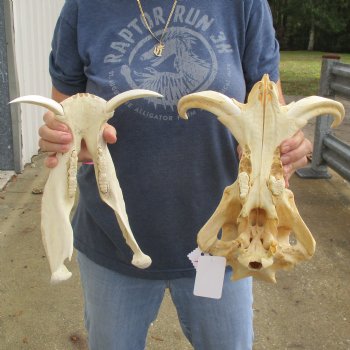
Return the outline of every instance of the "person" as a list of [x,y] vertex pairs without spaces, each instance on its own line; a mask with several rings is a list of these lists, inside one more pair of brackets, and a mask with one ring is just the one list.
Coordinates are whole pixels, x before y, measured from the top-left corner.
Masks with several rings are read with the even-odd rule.
[[[50,57],[50,72],[53,84],[52,97],[59,102],[76,93],[89,92],[107,100],[124,91],[139,88],[152,90],[162,94],[165,98],[133,100],[118,108],[115,115],[105,127],[103,135],[109,146],[123,193],[131,228],[142,250],[153,259],[148,269],[138,269],[130,264],[132,254],[125,242],[112,210],[99,198],[93,167],[84,143],[79,157],[83,163],[78,174],[80,197],[73,221],[74,245],[77,250],[85,304],[85,320],[91,350],[144,350],[148,328],[156,316],[166,288],[170,291],[183,332],[195,349],[235,350],[252,349],[253,339],[252,278],[245,278],[235,282],[230,281],[231,270],[226,272],[222,298],[218,300],[193,296],[195,270],[187,256],[196,246],[196,235],[218,205],[224,188],[235,181],[238,165],[237,144],[230,132],[207,112],[191,110],[189,120],[185,122],[178,117],[176,105],[180,97],[195,91],[214,90],[243,102],[253,85],[266,73],[278,84],[283,99],[279,75],[279,46],[275,37],[270,10],[266,0],[219,0],[214,5],[208,0],[134,0],[66,0],[55,29]],[[44,114],[45,123],[40,129],[40,148],[50,153],[45,162],[51,168],[57,164],[56,152],[67,152],[73,137],[66,126],[54,120],[52,112]],[[299,131],[295,136],[281,143],[281,149],[286,181],[295,169],[304,165],[312,144]]]

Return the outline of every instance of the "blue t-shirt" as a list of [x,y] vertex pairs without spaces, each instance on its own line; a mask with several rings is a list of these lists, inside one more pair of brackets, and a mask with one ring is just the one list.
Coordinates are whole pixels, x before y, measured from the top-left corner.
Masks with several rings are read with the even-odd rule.
[[[153,47],[158,43],[143,24],[137,1],[123,0],[66,0],[54,34],[50,59],[50,68],[53,84],[60,92],[69,95],[85,91],[99,96],[107,100],[124,91],[137,88],[149,89],[165,95],[163,99],[146,99],[134,100],[118,108],[110,123],[117,128],[118,143],[109,146],[123,193],[131,228],[142,250],[152,258],[152,265],[143,271],[131,265],[132,252],[126,244],[118,225],[113,211],[99,199],[93,165],[83,165],[79,173],[80,199],[73,222],[75,247],[98,264],[132,276],[157,279],[168,279],[194,275],[194,270],[186,255],[196,247],[196,235],[211,215],[220,201],[224,188],[235,180],[237,173],[236,141],[225,127],[213,116],[200,110],[189,111],[189,121],[179,119],[176,106],[180,97],[195,91],[216,90],[243,102],[249,89],[267,72],[274,81],[278,80],[279,47],[275,37],[270,10],[265,0],[219,0],[214,3],[204,0],[179,0],[164,38],[165,48],[161,57],[153,55]],[[171,9],[172,1],[146,0],[142,4],[153,33],[160,38]]]

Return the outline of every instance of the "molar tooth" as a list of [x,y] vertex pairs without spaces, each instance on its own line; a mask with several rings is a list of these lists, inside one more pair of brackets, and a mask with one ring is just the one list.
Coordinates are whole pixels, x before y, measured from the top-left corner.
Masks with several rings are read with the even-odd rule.
[[250,186],[249,185],[249,175],[245,172],[241,172],[238,176],[238,180],[240,191],[240,197],[241,199],[245,199],[247,197],[249,190]]
[[269,187],[273,195],[278,196],[280,196],[283,192],[285,187],[285,183],[284,178],[278,179],[272,175],[270,175],[268,183],[268,187]]
[[68,171],[68,184],[67,182],[68,188],[68,196],[71,198],[75,196],[77,187],[77,178],[76,180],[77,172],[77,166],[78,158],[76,150],[72,150],[69,160]]
[[105,194],[107,194],[109,190],[109,186],[107,176],[107,166],[106,161],[104,157],[103,151],[101,147],[98,147],[97,152],[97,157],[98,177],[98,184],[101,192]]

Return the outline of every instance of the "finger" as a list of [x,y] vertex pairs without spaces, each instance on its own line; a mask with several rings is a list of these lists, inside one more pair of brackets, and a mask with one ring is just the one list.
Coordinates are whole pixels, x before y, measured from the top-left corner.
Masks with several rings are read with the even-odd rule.
[[283,166],[284,175],[285,183],[285,187],[288,188],[289,186],[289,180],[296,170],[297,170],[306,166],[308,162],[308,160],[306,156],[293,163],[288,164]]
[[104,128],[103,133],[104,140],[108,143],[112,144],[116,142],[117,140],[117,133],[115,128],[111,125],[106,123]]
[[242,148],[238,143],[237,150],[238,158],[241,159],[243,152]]
[[283,165],[287,165],[289,164],[296,163],[300,160],[304,158],[306,158],[306,156],[312,152],[312,146],[311,142],[307,139],[304,138],[302,142],[298,146],[298,147],[286,153],[282,154],[281,159]]
[[44,114],[43,119],[48,128],[65,132],[69,132],[69,130],[68,126],[56,120],[55,117],[54,113],[50,111],[49,111]]
[[305,157],[304,157],[293,163],[288,164],[283,166],[284,174],[289,176],[287,177],[289,177],[297,170],[306,166],[308,162],[306,155]]
[[281,154],[284,154],[289,152],[297,148],[298,148],[305,138],[305,136],[301,129],[300,131],[299,129],[291,138],[285,140],[281,143],[280,148]]
[[57,129],[53,129],[44,124],[39,129],[39,135],[43,140],[51,143],[64,144],[70,143],[72,140],[72,134],[69,132],[58,131]]
[[284,178],[285,182],[285,188],[289,188],[289,177],[285,176]]
[[64,153],[68,151],[70,149],[71,145],[70,143],[55,143],[48,141],[47,141],[42,138],[40,139],[39,140],[39,145],[40,149],[44,152]]
[[285,187],[288,188],[289,188],[289,179],[290,179],[294,172],[294,170],[292,164],[290,165],[284,166],[283,168],[284,174],[283,174],[285,182]]
[[45,160],[44,163],[46,167],[50,168],[54,168],[58,164],[58,160],[56,154],[57,153],[53,153],[53,154],[48,155]]

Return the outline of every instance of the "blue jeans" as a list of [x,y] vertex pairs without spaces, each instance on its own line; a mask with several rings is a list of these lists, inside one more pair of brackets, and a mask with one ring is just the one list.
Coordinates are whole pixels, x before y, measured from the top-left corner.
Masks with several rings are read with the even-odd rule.
[[172,300],[177,310],[179,320],[184,334],[196,350],[251,350],[253,341],[252,280],[247,278],[234,282],[230,281],[230,271],[226,272],[223,294],[220,300],[193,296],[194,278],[184,278],[169,280],[152,280],[129,277],[103,267],[93,262],[84,255],[78,251],[78,258],[85,301],[85,322],[88,333],[90,350],[144,350],[149,326],[156,318],[166,288],[169,288]]

